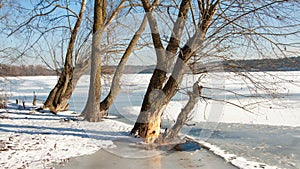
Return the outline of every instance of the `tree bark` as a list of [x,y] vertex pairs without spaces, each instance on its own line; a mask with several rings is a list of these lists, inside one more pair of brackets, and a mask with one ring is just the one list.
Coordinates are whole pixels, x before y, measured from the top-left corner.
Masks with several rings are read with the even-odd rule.
[[49,108],[52,112],[56,113],[59,111],[64,111],[68,109],[69,108],[69,104],[68,102],[71,96],[74,89],[72,84],[73,80],[73,68],[72,66],[73,52],[76,40],[77,34],[79,30],[82,20],[86,6],[86,0],[82,0],[82,2],[80,12],[74,27],[71,33],[71,35],[66,56],[64,68],[61,74],[57,83],[48,96],[44,104],[44,108]]
[[177,59],[172,74],[169,78],[167,82],[162,89],[163,90],[158,90],[154,91],[150,94],[148,98],[150,106],[148,110],[141,112],[136,123],[138,126],[138,135],[147,143],[152,143],[158,138],[160,134],[161,122],[161,117],[166,107],[172,98],[176,93],[181,83],[184,71],[186,66],[186,62],[179,59],[183,57],[189,58],[192,52],[188,46],[185,47]]
[[87,103],[82,113],[82,116],[84,116],[84,119],[91,122],[99,122],[102,118],[104,114],[100,112],[100,108],[101,88],[101,39],[103,32],[103,26],[106,19],[106,10],[107,4],[106,0],[95,0],[94,9],[94,16],[93,33],[92,46],[91,67],[90,80],[89,93]]

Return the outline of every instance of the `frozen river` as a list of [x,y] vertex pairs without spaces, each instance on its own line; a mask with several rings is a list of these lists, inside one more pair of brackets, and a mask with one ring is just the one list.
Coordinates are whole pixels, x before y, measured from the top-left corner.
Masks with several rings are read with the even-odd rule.
[[[216,145],[222,149],[227,151],[227,153],[234,154],[240,157],[243,157],[250,161],[262,162],[267,164],[281,168],[300,169],[300,127],[292,127],[260,125],[236,124],[227,124],[223,123],[218,125],[216,129],[208,139],[207,142]],[[191,130],[190,135],[195,136],[199,135],[201,131],[202,126],[198,125],[200,129],[196,128]]]

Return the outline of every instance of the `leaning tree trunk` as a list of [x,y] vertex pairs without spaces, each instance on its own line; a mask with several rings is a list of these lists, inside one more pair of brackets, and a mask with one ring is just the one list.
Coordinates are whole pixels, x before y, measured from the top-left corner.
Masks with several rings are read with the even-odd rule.
[[[64,88],[62,87],[57,87],[58,85],[52,90],[45,103],[44,102],[44,106],[49,108],[50,110],[51,111],[55,113],[59,111],[64,111],[68,109],[69,105],[68,103],[71,96],[80,78],[88,68],[89,58],[88,60],[78,65],[76,65],[72,72],[66,73],[69,74],[67,75],[72,77],[71,82],[67,82],[67,80],[66,75],[61,74],[60,78],[58,82],[59,83],[67,84],[67,86],[66,90],[63,96],[61,90]],[[56,95],[53,94],[56,93]],[[52,105],[49,104],[52,103]],[[49,97],[51,96],[52,98]]]
[[[161,125],[160,126],[162,113],[166,107],[179,88],[182,81],[183,74],[185,70],[184,69],[185,67],[189,68],[186,64],[196,50],[196,49],[200,47],[204,39],[213,17],[216,11],[217,5],[220,1],[216,1],[214,5],[209,6],[208,8],[203,11],[206,14],[202,16],[202,22],[198,26],[199,30],[197,30],[193,36],[189,39],[185,45],[180,51],[173,69],[172,73],[167,82],[163,87],[162,90],[152,91],[147,98],[150,104],[150,109],[143,111],[141,111],[136,123],[134,127],[131,132],[133,134],[137,133],[146,143],[152,143],[159,137],[160,133]],[[156,77],[152,77],[150,83],[155,83],[155,81],[151,81],[154,79],[160,77],[160,73]],[[148,106],[143,103],[142,107],[143,106]],[[181,1],[184,2],[190,2],[188,1]]]
[[[152,143],[158,138],[160,134],[161,124],[161,117],[167,105],[168,105],[172,98],[176,93],[180,86],[185,69],[186,62],[182,61],[179,56],[175,64],[175,65],[174,69],[166,84],[164,86],[162,90],[153,91],[148,99],[150,104],[150,108],[148,110],[141,112],[141,113],[137,122],[138,124],[138,135],[142,138],[144,142],[148,143]],[[185,47],[181,53],[187,58],[191,55],[192,52],[189,47]]]
[[92,48],[91,65],[90,84],[89,89],[89,93],[87,103],[82,113],[82,117],[83,116],[85,120],[92,122],[99,122],[105,114],[100,112],[100,108],[101,88],[101,39],[103,31],[102,29],[103,29],[104,22],[106,18],[106,0],[95,0],[94,9],[94,18],[93,31]]
[[114,75],[111,86],[109,94],[106,97],[100,104],[100,111],[104,113],[107,111],[114,101],[119,92],[120,88],[120,81],[124,71],[126,63],[129,57],[137,43],[141,35],[144,31],[147,24],[147,20],[145,16],[139,28],[131,40],[119,63],[115,72]]
[[80,12],[74,27],[71,33],[71,35],[66,56],[64,68],[61,74],[57,83],[48,96],[48,97],[44,104],[44,108],[49,108],[52,112],[56,113],[59,111],[64,111],[68,109],[69,108],[69,104],[68,102],[71,96],[74,89],[73,86],[73,78],[72,55],[74,48],[78,31],[80,27],[84,13],[86,5],[86,0],[82,0],[82,2]]
[[[145,129],[144,125],[148,125],[147,120],[147,113],[151,107],[150,96],[157,91],[161,91],[162,88],[167,79],[167,73],[170,71],[168,70],[172,65],[174,60],[179,46],[182,33],[188,14],[189,4],[189,0],[184,0],[181,4],[177,19],[175,23],[172,31],[172,35],[169,41],[165,53],[164,47],[162,46],[157,24],[155,18],[152,14],[148,14],[149,21],[152,33],[152,37],[155,49],[156,49],[157,61],[157,65],[150,80],[142,105],[140,113],[136,122],[132,130],[131,129],[131,134],[136,134],[142,136],[138,133],[144,129]],[[143,1],[144,8],[147,13],[152,12],[153,8],[149,6],[149,3]]]
[[190,113],[195,106],[199,100],[199,96],[201,95],[202,90],[202,86],[200,86],[198,85],[199,81],[198,81],[194,83],[193,87],[193,91],[188,93],[189,95],[189,99],[187,103],[178,116],[176,121],[172,128],[165,131],[162,138],[161,138],[160,142],[172,142],[173,139],[177,137],[180,131],[188,119]]
[[73,90],[72,87],[72,80],[71,75],[72,77],[73,73],[72,69],[68,68],[65,67],[62,73],[59,78],[58,82],[54,88],[50,93],[45,103],[44,104],[44,108],[49,108],[51,112],[56,113],[59,111],[63,111],[67,110],[69,106],[68,102]]

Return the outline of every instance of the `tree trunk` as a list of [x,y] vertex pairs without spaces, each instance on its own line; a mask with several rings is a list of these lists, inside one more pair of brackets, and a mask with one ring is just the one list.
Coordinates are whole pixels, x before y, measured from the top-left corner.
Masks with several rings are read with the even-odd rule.
[[100,108],[101,88],[101,39],[103,31],[102,29],[103,29],[104,22],[106,18],[106,0],[95,0],[94,9],[94,16],[93,33],[92,48],[91,65],[90,82],[88,99],[85,108],[82,113],[82,116],[84,116],[84,119],[91,122],[99,122],[102,118],[104,114],[100,112]]
[[33,100],[32,105],[35,106],[37,105],[37,99],[34,91],[33,93]]
[[49,108],[52,112],[56,113],[59,111],[64,111],[68,109],[69,108],[69,104],[68,102],[71,96],[74,89],[73,86],[73,70],[72,63],[73,55],[72,55],[74,48],[76,40],[77,34],[79,30],[82,20],[86,6],[86,0],[82,0],[82,2],[80,12],[74,27],[71,33],[71,35],[66,56],[64,68],[61,74],[57,83],[48,96],[48,97],[44,104],[44,108]]
[[67,110],[69,106],[68,101],[71,96],[73,90],[72,87],[72,79],[70,78],[73,74],[73,71],[69,69],[68,71],[66,67],[65,67],[62,73],[59,78],[58,82],[54,88],[50,93],[45,103],[44,104],[44,108],[49,108],[53,113],[57,113],[59,111],[63,111]]
[[165,132],[163,135],[161,142],[172,142],[172,139],[176,138],[178,135],[183,126],[188,119],[190,113],[195,106],[199,100],[199,96],[201,95],[202,87],[203,86],[198,86],[199,81],[198,83],[198,81],[194,83],[193,87],[193,91],[189,93],[189,100],[185,106],[181,111],[177,118],[176,122],[171,129],[165,131]]
[[[160,35],[159,35],[156,21],[153,15],[148,15],[150,26],[152,25],[151,29],[152,33],[152,37],[155,49],[156,49],[157,61],[157,65],[154,71],[147,89],[142,105],[140,113],[136,122],[132,130],[131,129],[131,134],[136,134],[142,137],[139,132],[142,131],[147,130],[148,126],[149,117],[147,114],[152,104],[149,100],[150,96],[157,91],[161,91],[162,88],[167,79],[167,74],[174,61],[180,42],[181,37],[182,35],[182,31],[188,15],[189,4],[189,0],[185,0],[181,2],[180,11],[178,12],[178,16],[173,28],[170,40],[169,39],[168,45],[165,51],[161,43]],[[151,3],[144,0],[143,5],[146,12],[150,12],[151,6],[148,5]],[[168,57],[165,56],[168,55]],[[144,135],[146,134],[141,134]]]
[[124,71],[126,63],[129,57],[137,43],[141,35],[144,31],[146,27],[147,23],[147,20],[145,16],[139,28],[131,40],[119,63],[115,72],[114,75],[111,86],[109,94],[106,97],[100,104],[100,111],[104,113],[107,111],[114,101],[119,92],[120,88],[120,81]]
[[154,71],[149,84],[145,95],[143,100],[141,110],[136,122],[132,130],[131,129],[131,134],[138,135],[141,137],[143,137],[148,134],[144,133],[144,134],[139,133],[145,130],[146,131],[148,127],[147,128],[150,116],[148,110],[149,112],[152,102],[151,104],[150,94],[153,98],[153,95],[157,92],[161,91],[162,86],[163,88],[163,83],[164,83],[167,77],[166,74],[166,72],[156,68]]
[[[179,89],[185,69],[186,62],[183,62],[179,57],[177,60],[171,76],[168,80],[166,84],[164,86],[162,90],[155,90],[149,95],[148,100],[148,104],[150,105],[149,109],[141,112],[135,125],[136,129],[135,127],[131,132],[135,129],[139,136],[147,143],[152,143],[157,139],[160,134],[161,122],[161,117],[166,107],[170,101],[173,96],[175,95],[177,90]],[[186,50],[187,53],[183,53],[183,55],[191,55],[191,50]],[[134,134],[136,133],[131,133]]]
[[[144,100],[141,111],[133,129],[132,128],[131,134],[136,134],[143,138],[145,142],[149,143],[153,143],[157,139],[160,134],[160,125],[157,124],[161,122],[161,116],[165,108],[176,93],[180,86],[185,68],[189,68],[186,64],[191,57],[194,52],[201,46],[216,10],[219,1],[217,1],[202,12],[206,14],[202,16],[201,23],[198,24],[198,29],[192,37],[187,41],[185,45],[178,54],[177,59],[175,64],[171,75],[164,86],[163,75],[167,72],[160,72],[156,69],[152,77],[146,94]],[[188,10],[190,1],[186,0],[187,1],[182,1],[178,17],[182,15],[185,16],[185,14]],[[174,52],[177,44],[174,40],[170,40],[169,45],[175,45],[171,48]],[[151,89],[160,88],[163,86],[162,90],[151,91]],[[152,36],[153,41],[155,41],[156,36]],[[144,111],[143,107],[148,108]],[[152,97],[152,94],[154,99],[148,99]],[[169,65],[168,61],[167,63],[168,67]]]

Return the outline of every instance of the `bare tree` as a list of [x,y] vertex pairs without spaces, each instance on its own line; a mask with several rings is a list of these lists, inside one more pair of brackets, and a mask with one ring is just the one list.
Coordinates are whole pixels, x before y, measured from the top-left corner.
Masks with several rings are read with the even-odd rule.
[[95,0],[94,11],[93,35],[92,49],[91,60],[91,65],[90,82],[88,99],[85,107],[82,113],[82,115],[86,121],[97,122],[101,120],[101,118],[105,115],[105,111],[101,112],[100,109],[101,87],[101,78],[100,80],[101,74],[101,40],[103,33],[107,30],[109,26],[123,6],[126,1],[124,0],[120,2],[109,17],[106,16],[106,12],[107,4],[106,0]]
[[[163,87],[163,85],[167,79],[167,70],[174,60],[174,56],[177,52],[180,43],[180,39],[184,26],[185,21],[187,17],[189,5],[189,1],[182,1],[178,14],[178,18],[174,24],[172,35],[174,35],[169,41],[167,48],[168,53],[165,52],[159,32],[158,28],[158,24],[154,14],[154,7],[158,4],[150,4],[150,1],[142,1],[145,12],[148,12],[148,19],[152,33],[152,37],[154,46],[156,51],[157,61],[157,65],[155,69],[151,79],[142,105],[141,112],[134,127],[131,132],[133,134],[140,132],[137,134],[143,138],[150,140],[145,140],[147,142],[152,142],[151,140],[153,137],[156,139],[160,132],[161,119],[160,118],[164,109],[166,102],[163,100],[167,99],[161,93],[155,91],[160,91]],[[153,101],[158,98],[159,98],[160,96],[160,101]],[[171,54],[171,57],[167,57],[166,54]],[[155,3],[159,3],[156,0]],[[151,120],[152,124],[149,123]],[[149,96],[152,95],[152,97]]]
[[107,4],[106,0],[95,0],[94,9],[94,14],[93,35],[92,49],[91,62],[91,66],[90,83],[88,99],[86,106],[83,112],[84,115],[86,120],[93,122],[98,121],[100,121],[103,115],[104,114],[100,114],[100,108],[99,104],[101,95],[101,78],[100,80],[101,74],[101,44],[100,44],[102,36],[103,31],[100,29],[103,29],[103,25],[105,24],[106,16],[106,10]]
[[[282,1],[261,1],[249,2],[213,0],[209,1],[200,0],[198,1],[182,0],[179,5],[175,2],[169,3],[154,1],[152,5],[149,0],[142,0],[144,9],[147,14],[149,24],[151,29],[153,44],[156,50],[157,64],[149,84],[142,106],[140,113],[131,133],[136,134],[143,138],[145,142],[152,143],[160,136],[161,117],[165,108],[179,89],[185,70],[193,62],[212,63],[216,59],[233,62],[237,58],[243,57],[243,55],[250,55],[260,58],[285,57],[295,54],[295,48],[300,44],[296,40],[288,42],[282,38],[288,36],[295,38],[300,34],[299,29],[294,29],[295,27],[299,28],[299,20],[287,14],[289,12],[295,14],[295,10],[299,3],[294,1],[290,2]],[[170,17],[172,29],[165,48],[160,30],[160,26],[164,24],[159,24],[155,13],[155,9],[169,13],[175,11],[177,12],[177,18]],[[174,136],[187,119],[188,114],[196,101],[195,94],[190,94],[190,99],[179,118],[172,131],[166,132],[165,136],[169,138]],[[260,89],[267,92],[269,88],[259,83],[257,78],[253,76],[246,70],[241,70],[233,63],[229,65],[229,69],[237,75],[245,77],[249,83],[253,83],[255,90]],[[193,88],[199,91],[194,90],[190,93],[201,93],[202,86],[199,86],[197,81]],[[190,24],[186,22],[189,17],[193,22]],[[287,45],[291,50],[285,50]]]
[[84,13],[86,6],[86,0],[82,0],[81,4],[81,8],[76,22],[71,32],[71,35],[66,55],[65,60],[65,64],[63,70],[55,87],[53,88],[44,104],[44,107],[48,107],[52,112],[57,113],[57,111],[62,111],[67,110],[69,106],[68,101],[72,94],[73,90],[73,85],[72,81],[73,75],[73,66],[72,62],[73,58],[73,53],[74,47],[76,40],[77,34],[80,28],[81,22],[83,18]]
[[[28,17],[18,19],[9,34],[9,36],[30,35],[22,42],[25,46],[14,47],[10,49],[3,50],[8,56],[12,57],[11,53],[13,53],[13,60],[17,60],[27,56],[28,57],[34,53],[50,68],[55,70],[60,77],[57,83],[50,93],[44,105],[45,109],[47,106],[54,113],[68,109],[69,106],[68,101],[79,79],[89,67],[90,59],[89,55],[91,51],[90,46],[90,38],[92,34],[92,30],[88,26],[93,24],[89,17],[89,10],[85,15],[84,13],[87,3],[86,1],[78,2],[74,7],[74,4],[67,1],[63,2],[49,1],[40,1],[33,5],[32,3],[33,9],[20,7],[20,12],[24,13],[28,12]],[[80,9],[77,14],[77,7],[80,3]],[[48,46],[48,50],[44,49]],[[122,1],[123,4],[126,1]]]
[[[37,54],[48,67],[57,71],[57,73],[60,77],[55,87],[53,88],[44,104],[44,108],[48,108],[54,113],[68,109],[69,106],[68,101],[79,79],[85,72],[91,64],[91,60],[89,56],[91,53],[90,44],[91,46],[90,36],[93,32],[88,27],[80,28],[81,25],[89,25],[93,23],[88,14],[84,17],[84,6],[80,5],[81,9],[77,14],[70,6],[69,1],[63,2],[48,1],[44,2],[43,1],[32,5],[36,7],[32,11],[28,10],[32,16],[17,24],[17,28],[13,29],[9,36],[11,36],[19,32],[26,31],[31,34],[35,31],[40,33],[36,40],[29,38],[28,45],[24,49],[19,51],[19,55],[16,59],[20,58],[33,51]],[[116,3],[112,2],[109,3],[109,11],[104,12],[112,14],[105,20],[105,26],[100,30],[101,34],[106,33],[109,37],[111,29],[107,26],[111,24],[126,1],[124,0]],[[101,40],[101,54],[111,57],[111,53],[117,53],[125,51],[123,50],[115,50],[110,51],[110,47],[116,49],[118,45],[125,46],[124,44],[111,44],[112,42],[103,43],[103,37]],[[121,76],[125,64],[136,42],[129,46],[122,60],[122,65],[117,71],[118,76]],[[41,28],[43,21],[50,23],[54,25],[53,27],[46,27],[46,30],[39,30],[38,24]],[[102,103],[104,110],[102,111],[106,111],[112,103],[112,101],[106,102],[110,99],[105,99]],[[65,10],[68,15],[57,15],[57,10]],[[56,20],[66,20],[65,24],[55,25]],[[115,97],[117,92],[112,91],[107,98]],[[44,55],[45,47],[45,43],[48,48],[48,54]],[[61,40],[56,36],[62,31]],[[115,81],[119,81],[120,78],[115,78]],[[138,37],[137,37],[132,41],[137,41]],[[72,22],[75,22],[73,28],[72,26]],[[58,51],[57,47],[59,47],[61,52]],[[114,30],[118,27],[114,25]],[[43,11],[39,13],[35,11]],[[55,17],[47,17],[50,15]],[[52,62],[53,66],[48,62]],[[108,61],[112,60],[110,57]],[[81,1],[79,4],[83,4]],[[42,43],[37,43],[42,41]]]
[[82,26],[77,31],[73,31],[76,23],[79,17],[82,1],[71,1],[67,0],[65,1],[41,1],[26,3],[26,7],[23,2],[17,5],[13,4],[9,8],[16,9],[14,15],[8,17],[7,25],[4,29],[8,34],[8,38],[13,39],[16,45],[16,41],[19,40],[21,44],[12,46],[5,49],[7,57],[14,58],[11,60],[20,60],[25,57],[22,61],[26,63],[29,60],[34,58],[42,61],[48,68],[56,70],[60,75],[62,72],[66,58],[68,50],[70,39],[72,32],[77,32],[77,38],[70,44],[74,43],[72,53],[72,67],[75,68],[77,64],[81,66],[80,62],[85,62],[86,56],[83,52],[83,47],[89,42],[89,38],[91,34],[91,30],[90,25],[92,25],[89,19],[89,13],[84,14],[80,22]]

